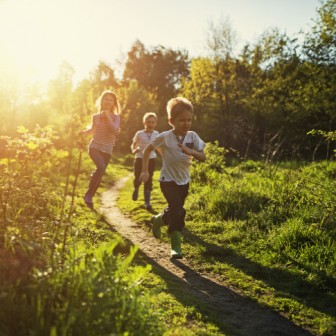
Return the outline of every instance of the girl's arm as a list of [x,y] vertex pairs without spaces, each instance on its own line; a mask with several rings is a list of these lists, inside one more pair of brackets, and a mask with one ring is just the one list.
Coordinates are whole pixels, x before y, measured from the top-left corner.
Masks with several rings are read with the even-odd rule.
[[84,135],[90,134],[94,134],[96,129],[96,125],[92,117],[92,123],[90,127],[84,130],[80,131],[80,134],[86,134]]
[[148,167],[150,153],[156,148],[153,145],[149,144],[145,149],[143,153],[142,164],[142,170],[139,181],[145,182],[148,180],[149,176]]
[[94,133],[96,129],[96,126],[93,122],[91,126],[89,127],[91,128],[88,128],[79,132],[81,134],[94,134]]
[[118,133],[120,126],[120,117],[119,115],[115,115],[110,113],[105,113],[106,119],[109,126],[113,133]]
[[93,134],[93,129],[91,126],[91,128],[80,131],[80,134],[85,134],[85,135],[89,134]]

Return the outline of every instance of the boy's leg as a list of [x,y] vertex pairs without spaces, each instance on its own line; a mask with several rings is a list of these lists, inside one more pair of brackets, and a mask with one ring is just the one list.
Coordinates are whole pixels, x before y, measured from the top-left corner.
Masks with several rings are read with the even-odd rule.
[[105,172],[108,164],[111,158],[111,155],[107,154],[95,149],[90,149],[89,154],[96,166],[96,169],[91,176],[88,189],[86,193],[85,192],[84,200],[88,205],[92,205],[93,202],[92,199],[98,188]]
[[188,194],[189,184],[183,185],[178,185],[174,182],[161,182],[160,185],[162,191],[168,203],[168,207],[164,211],[162,219],[169,223],[168,232],[171,242],[171,257],[174,259],[179,259],[183,258],[181,247],[181,232],[185,224],[184,220],[186,212],[183,206],[186,198]]
[[142,159],[140,158],[136,158],[134,162],[134,178],[133,183],[134,189],[132,195],[132,200],[136,201],[138,198],[138,191],[141,184],[141,183],[139,180],[142,168]]
[[161,236],[161,227],[166,225],[166,224],[163,219],[161,213],[159,213],[151,218],[152,227],[152,231],[155,238],[159,239]]
[[181,236],[182,236],[180,231],[174,231],[169,234],[171,241],[171,258],[174,259],[182,259],[183,257],[182,251],[181,248]]
[[149,176],[148,180],[145,182],[144,187],[144,195],[145,205],[147,209],[148,210],[152,210],[152,207],[150,202],[151,200],[151,193],[153,184],[152,179],[153,181],[153,176],[155,168],[155,160],[154,158],[149,160],[149,167],[148,165]]
[[168,233],[175,231],[181,231],[185,225],[184,219],[185,219],[186,212],[184,208],[184,203],[186,198],[188,194],[189,184],[183,185],[178,185],[174,182],[161,182],[160,185],[161,190],[164,196],[167,201],[168,205],[164,211],[162,217],[164,221],[169,225]]

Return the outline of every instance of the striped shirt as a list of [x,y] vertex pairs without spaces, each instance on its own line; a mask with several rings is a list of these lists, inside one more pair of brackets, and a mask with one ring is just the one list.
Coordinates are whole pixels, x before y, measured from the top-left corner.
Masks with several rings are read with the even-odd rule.
[[112,115],[112,121],[109,121],[100,114],[96,114],[92,116],[92,126],[94,130],[93,138],[89,145],[89,149],[96,149],[101,151],[105,153],[112,154],[116,139],[116,136],[120,126],[120,115]]

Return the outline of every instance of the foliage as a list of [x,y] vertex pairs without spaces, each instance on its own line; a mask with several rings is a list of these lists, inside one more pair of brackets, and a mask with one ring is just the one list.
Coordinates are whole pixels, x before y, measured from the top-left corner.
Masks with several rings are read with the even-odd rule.
[[[199,185],[199,170],[197,166],[193,167],[193,176],[196,183],[191,186],[191,196],[187,202],[187,220],[191,221],[188,228],[192,235],[200,236],[202,243],[200,249],[205,246],[207,252],[199,256],[199,264],[214,263],[214,257],[218,266],[210,267],[214,273],[225,274],[230,271],[221,264],[227,262],[227,258],[221,257],[222,253],[232,255],[240,254],[236,259],[249,258],[252,269],[264,269],[260,276],[272,286],[290,294],[294,302],[301,302],[301,295],[306,295],[306,300],[310,301],[310,291],[317,292],[320,299],[319,304],[314,305],[317,325],[313,327],[309,321],[309,309],[301,307],[301,314],[308,314],[306,322],[311,328],[324,329],[323,335],[331,335],[335,330],[335,311],[331,312],[330,318],[320,313],[333,303],[336,268],[336,236],[334,215],[336,200],[334,174],[336,166],[334,162],[325,162],[302,166],[280,164],[275,169],[261,163],[243,163],[237,166],[221,168],[225,173],[218,174],[217,169],[206,169]],[[281,285],[281,281],[290,281],[291,289]],[[272,305],[281,311],[281,304],[275,300]],[[307,289],[306,294],[301,293],[303,282]],[[247,265],[245,271],[253,272]],[[221,272],[221,267],[226,270]]]
[[[29,249],[41,239],[45,229],[43,226],[44,221],[49,214],[49,209],[56,206],[58,196],[50,190],[44,187],[48,182],[48,177],[43,173],[50,169],[52,164],[49,159],[55,154],[54,164],[68,154],[61,151],[56,153],[53,147],[52,141],[54,134],[51,127],[42,128],[38,126],[31,134],[25,127],[18,127],[18,135],[16,138],[2,137],[6,144],[4,155],[0,162],[0,186],[1,224],[0,228],[1,236],[0,247],[14,248],[18,243],[23,250]],[[25,228],[20,230],[19,227]]]
[[38,124],[42,126],[53,124],[56,130],[63,135],[58,145],[75,142],[74,135],[90,121],[89,116],[96,112],[95,101],[103,90],[111,89],[116,92],[122,104],[122,125],[116,150],[124,153],[129,151],[130,142],[135,130],[141,127],[141,117],[145,112],[154,111],[159,117],[157,130],[167,130],[166,107],[167,100],[178,95],[183,95],[193,102],[195,109],[194,129],[208,142],[218,141],[219,145],[234,150],[242,157],[249,159],[264,159],[271,162],[281,159],[321,159],[330,158],[335,145],[306,135],[312,128],[328,132],[335,128],[336,114],[334,94],[336,85],[335,66],[335,0],[322,0],[313,25],[307,33],[298,33],[289,36],[276,27],[263,32],[254,43],[246,43],[240,52],[236,48],[237,35],[228,20],[220,20],[209,25],[206,54],[201,57],[190,58],[185,50],[175,50],[161,46],[146,47],[139,39],[131,46],[121,70],[122,78],[116,76],[117,70],[106,62],[99,62],[88,78],[74,86],[74,70],[67,62],[63,62],[55,79],[51,80],[46,90],[34,83],[22,93],[14,78],[2,70],[0,85],[0,117],[3,122],[0,127],[3,134],[13,136],[17,126],[22,124],[31,130]]
[[[335,225],[335,163],[316,159],[330,159],[335,147],[335,34],[335,0],[322,0],[314,24],[300,45],[300,34],[291,37],[277,29],[264,32],[254,45],[246,44],[238,56],[233,55],[235,35],[228,22],[220,22],[210,27],[208,43],[210,50],[207,56],[190,59],[185,51],[156,46],[147,49],[139,40],[132,46],[128,54],[122,80],[115,77],[115,69],[101,61],[88,78],[73,86],[74,69],[67,62],[62,63],[57,76],[46,89],[35,84],[23,91],[15,78],[1,68],[0,85],[0,275],[1,302],[0,323],[1,333],[28,334],[82,333],[82,325],[92,334],[112,332],[130,334],[145,330],[147,335],[161,330],[152,299],[138,289],[149,270],[131,266],[134,251],[128,256],[118,255],[117,239],[104,229],[104,221],[81,210],[82,204],[78,196],[85,189],[78,176],[89,174],[88,164],[83,165],[82,154],[88,142],[78,135],[96,111],[95,102],[103,89],[114,89],[123,105],[122,125],[115,152],[128,152],[132,136],[142,125],[141,119],[144,112],[153,111],[159,115],[158,131],[167,129],[165,106],[168,99],[177,95],[183,95],[192,100],[195,108],[194,129],[209,143],[206,148],[207,162],[193,164],[191,193],[186,205],[188,209],[186,243],[186,254],[199,271],[207,269],[226,280],[239,292],[285,315],[290,319],[320,335],[335,334],[335,281],[336,268]],[[142,222],[149,214],[141,207],[125,202],[128,210]],[[188,325],[187,315],[196,314],[192,308],[188,313],[168,310],[168,320],[176,315]],[[162,207],[164,202],[159,192],[153,191],[153,203]],[[228,158],[233,152],[241,163],[227,167]],[[299,160],[295,162],[276,162],[283,158]],[[314,160],[312,164],[302,163],[301,158]],[[102,241],[112,245],[111,249],[104,245],[98,248]],[[189,334],[186,328],[175,332]],[[137,318],[129,323],[130,314]],[[107,309],[99,312],[100,305]]]
[[306,36],[304,47],[306,55],[316,63],[320,63],[329,64],[335,66],[336,52],[335,36],[336,34],[336,0],[326,0],[321,2],[321,6],[317,9],[317,17],[311,31]]
[[[327,161],[308,163],[297,161],[289,161],[271,165],[264,162],[248,160],[228,165],[225,150],[216,143],[212,144],[208,143],[206,147],[208,161],[193,164],[189,194],[185,206],[187,211],[183,245],[184,252],[193,269],[216,277],[229,288],[233,288],[236,292],[276,311],[295,323],[307,329],[314,335],[334,335],[336,328],[335,294],[336,254],[335,207],[336,201],[335,185],[336,163]],[[131,200],[130,193],[132,186],[131,180],[120,195],[119,204],[124,212],[146,228],[145,224],[151,216],[144,208]],[[158,185],[154,185],[152,206],[155,210],[161,211],[165,204]],[[163,236],[163,240],[168,243],[167,238]]]
[[[161,330],[158,324],[157,313],[153,304],[147,296],[142,294],[139,285],[150,267],[131,267],[131,262],[135,253],[135,248],[126,258],[114,254],[116,242],[110,241],[91,251],[87,250],[70,251],[71,257],[64,267],[51,273],[47,272],[36,271],[34,275],[35,279],[30,286],[21,285],[13,292],[4,293],[1,299],[2,310],[0,314],[0,318],[3,334],[27,335],[27,331],[36,335],[58,334],[63,335],[104,335],[108,334],[125,335],[154,335],[161,334]],[[20,311],[20,320],[16,319]]]
[[178,89],[182,78],[188,75],[188,56],[186,51],[177,51],[159,46],[152,47],[148,51],[145,47],[138,39],[133,45],[131,49],[128,53],[128,58],[125,67],[123,77],[127,82],[133,79],[137,80],[140,85],[150,92],[156,95],[160,108],[158,112],[160,113],[165,110],[164,108],[168,100],[176,95]]
[[[127,84],[129,85],[119,89],[118,94],[122,102],[123,106],[121,129],[120,133],[118,136],[118,148],[121,148],[122,152],[131,152],[130,147],[133,138],[136,132],[144,127],[142,119],[144,114],[151,111],[157,113],[158,109],[158,104],[155,98],[155,95],[151,93],[142,86],[136,80],[132,80]],[[162,127],[162,117],[159,121]]]
[[217,140],[213,144],[209,143],[206,146],[204,151],[206,155],[206,161],[202,164],[200,164],[196,161],[193,162],[194,168],[194,178],[200,183],[208,184],[208,172],[211,171],[215,172],[213,181],[214,183],[218,172],[219,173],[223,173],[225,170],[225,164],[226,160],[225,156],[228,151],[224,148],[219,146]]
[[4,137],[6,144],[1,161],[0,196],[1,207],[0,236],[0,304],[3,308],[0,313],[0,335],[12,334],[19,335],[32,334],[36,335],[73,334],[104,335],[108,333],[137,335],[143,334],[156,335],[161,333],[162,325],[158,318],[159,313],[148,292],[144,293],[141,287],[141,283],[151,268],[131,265],[137,249],[128,250],[126,254],[120,252],[120,238],[116,238],[96,214],[89,214],[84,205],[77,199],[78,177],[81,161],[80,152],[78,163],[74,161],[78,152],[70,148],[70,152],[55,149],[56,134],[51,127],[37,127],[32,133],[23,127],[19,127],[16,138]]

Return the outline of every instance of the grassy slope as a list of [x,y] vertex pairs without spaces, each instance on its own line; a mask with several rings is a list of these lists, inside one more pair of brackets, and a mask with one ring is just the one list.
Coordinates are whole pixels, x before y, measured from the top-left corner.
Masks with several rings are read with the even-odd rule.
[[[219,277],[227,286],[231,286],[242,295],[279,312],[297,324],[307,328],[317,335],[332,335],[335,329],[335,292],[331,285],[335,281],[329,277],[331,284],[322,284],[316,281],[316,272],[310,272],[302,268],[293,261],[285,266],[276,253],[269,250],[269,246],[265,240],[268,236],[254,233],[254,228],[249,225],[248,221],[244,220],[207,221],[205,226],[201,216],[187,216],[186,228],[184,235],[184,250],[187,257],[198,271],[208,271]],[[141,204],[141,199],[137,202],[132,202],[130,198],[132,187],[131,179],[121,192],[118,204],[124,213],[130,216],[141,225],[150,216]],[[165,202],[155,182],[153,194],[153,208],[161,211]],[[186,207],[190,209],[197,198],[194,194],[189,196]],[[193,193],[202,192],[195,187]]]

